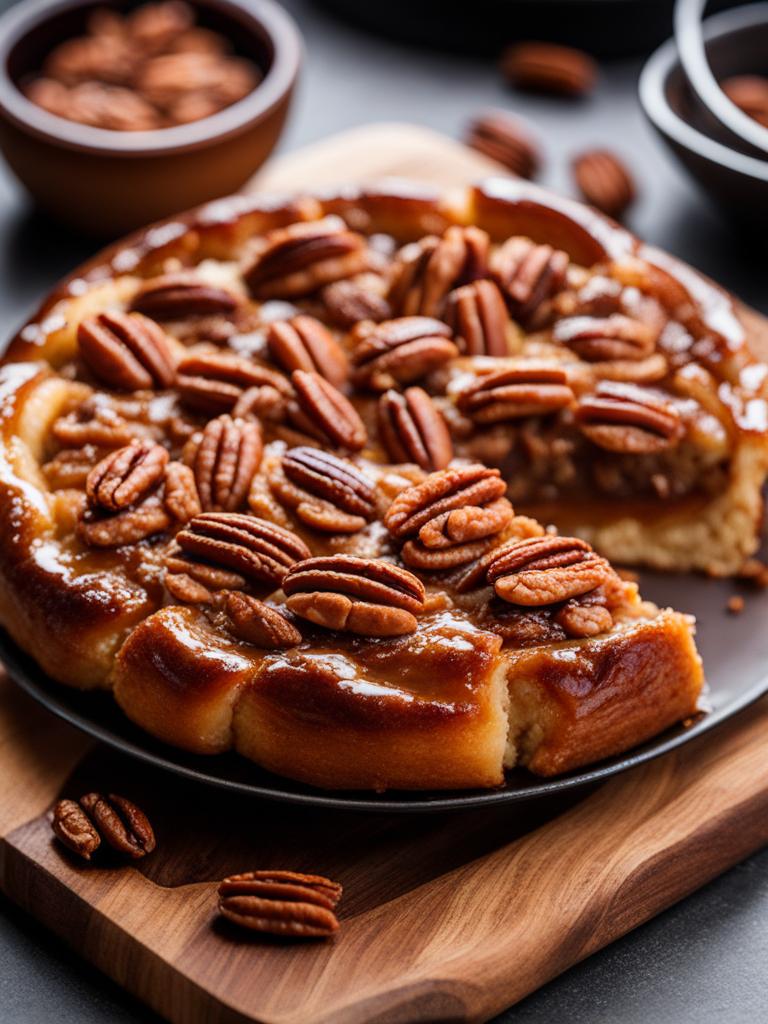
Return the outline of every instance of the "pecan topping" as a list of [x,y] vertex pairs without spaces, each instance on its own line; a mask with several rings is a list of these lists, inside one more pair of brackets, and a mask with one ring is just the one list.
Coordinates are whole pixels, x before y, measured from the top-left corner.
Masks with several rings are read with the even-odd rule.
[[561,626],[569,637],[578,638],[594,636],[609,631],[613,625],[613,617],[610,611],[605,605],[592,601],[589,597],[585,600],[568,600],[555,617],[556,623]]
[[462,354],[473,356],[481,355],[503,357],[509,354],[507,332],[509,317],[504,301],[496,284],[490,280],[484,279],[454,290],[449,294],[446,319],[457,337],[457,343]]
[[239,574],[205,563],[177,551],[168,554],[164,562],[166,571],[164,578],[165,587],[173,598],[179,602],[191,604],[202,604],[212,602],[215,593],[232,589],[239,590],[247,586],[245,578]]
[[201,505],[194,474],[192,468],[180,462],[173,461],[169,463],[166,469],[164,502],[166,510],[174,520],[180,523],[185,523],[203,511]]
[[487,578],[499,597],[512,604],[537,607],[566,601],[593,590],[608,579],[612,571],[608,563],[594,552],[587,543],[579,539],[546,535],[509,543],[497,548],[490,560],[487,570]]
[[635,454],[653,453],[678,444],[685,431],[679,411],[672,403],[656,392],[629,384],[603,382],[594,395],[582,396],[576,411],[576,420],[582,432],[595,444],[610,451]]
[[141,433],[142,427],[127,420],[112,408],[86,401],[78,408],[56,420],[51,431],[53,436],[62,446],[76,448],[91,445],[97,448],[109,448],[129,444],[134,437]]
[[457,405],[460,411],[469,416],[477,423],[486,424],[552,413],[571,405],[575,399],[564,370],[550,364],[521,361],[518,365],[480,377],[471,385],[457,395]]
[[116,512],[135,504],[152,491],[164,476],[169,457],[165,447],[150,440],[134,440],[127,446],[109,454],[92,469],[86,481],[86,494],[91,508]]
[[131,308],[157,320],[173,320],[196,316],[210,316],[216,314],[233,312],[239,304],[237,296],[224,288],[209,284],[195,273],[187,271],[166,274],[152,278],[143,283],[132,300]]
[[473,149],[507,167],[518,177],[529,179],[534,177],[539,166],[540,158],[538,148],[533,142],[525,125],[518,119],[503,111],[493,110],[485,113],[472,120],[468,127],[464,142]]
[[288,451],[281,459],[282,475],[274,475],[270,480],[270,487],[282,503],[293,509],[299,519],[312,528],[331,533],[354,533],[363,528],[376,514],[375,495],[372,482],[352,463],[323,450],[306,447],[297,447]]
[[553,329],[553,339],[566,345],[582,358],[590,362],[622,360],[643,360],[652,353],[659,333],[654,327],[639,320],[620,314],[614,314],[607,317],[577,316],[561,319]]
[[218,887],[219,909],[222,915],[237,925],[252,931],[294,938],[325,938],[334,934],[340,926],[334,910],[342,895],[342,886],[326,878],[286,871],[254,871],[227,877]]
[[456,287],[484,276],[487,269],[489,238],[485,232],[475,227],[462,227],[454,225],[448,228],[442,237],[428,236],[403,248],[397,256],[388,298],[393,308],[402,316],[415,316],[438,317],[442,313],[448,293]]
[[289,320],[274,321],[269,327],[267,338],[270,354],[283,370],[290,373],[296,369],[317,372],[336,387],[342,386],[348,378],[348,366],[346,354],[329,330],[319,321],[307,315],[301,315]]
[[625,164],[613,153],[607,150],[591,150],[580,155],[573,160],[572,167],[576,183],[584,199],[593,206],[612,217],[619,218],[633,202],[636,192],[634,181]]
[[427,472],[442,469],[449,464],[453,456],[453,447],[450,433],[443,417],[428,394],[422,388],[410,387],[403,393],[393,390],[388,391],[380,397],[378,405],[378,421],[380,436],[390,458],[395,462],[414,462]]
[[214,414],[231,411],[249,390],[256,388],[269,390],[270,397],[276,394],[285,400],[291,393],[290,385],[280,374],[256,364],[244,357],[219,353],[187,355],[179,362],[177,386],[182,400],[187,406],[203,413]]
[[146,816],[132,801],[116,794],[111,794],[107,797],[97,793],[88,793],[77,802],[67,799],[58,801],[54,808],[52,826],[56,836],[70,849],[88,861],[103,840],[118,852],[134,859],[143,857],[154,850],[156,843],[153,830]]
[[392,314],[391,306],[384,296],[382,279],[372,274],[355,279],[338,281],[327,286],[322,291],[321,295],[329,320],[343,328],[352,328],[358,321],[367,320],[378,322],[391,318]]
[[406,541],[402,550],[402,558],[409,566],[433,571],[451,569],[478,559],[493,545],[494,539],[513,519],[512,506],[504,496],[506,486],[498,470],[476,464],[451,468],[433,473],[421,483],[403,491],[394,500],[383,521],[394,538]]
[[300,617],[329,629],[373,637],[396,636],[414,632],[417,627],[416,615],[423,609],[425,597],[424,585],[410,572],[387,562],[348,555],[334,555],[307,559],[292,566],[283,582],[288,608]]
[[293,647],[301,642],[301,633],[279,610],[249,595],[233,591],[226,596],[225,607],[229,628],[237,638],[265,649],[273,649]]
[[[186,559],[192,559],[210,566],[237,574],[248,580],[272,586],[280,586],[287,571],[294,563],[309,557],[311,553],[304,542],[294,533],[268,521],[250,515],[230,512],[200,514],[190,521],[186,528],[176,534],[176,541]],[[165,563],[172,573],[180,570],[189,573],[189,565],[181,565],[173,561]],[[229,589],[235,589],[237,585],[230,582]]]
[[597,65],[589,55],[578,49],[550,43],[524,42],[509,47],[502,56],[501,68],[504,75],[515,86],[528,90],[570,96],[583,96],[593,89],[597,74]]
[[106,385],[122,390],[134,390],[170,387],[174,383],[175,375],[174,362],[169,342],[162,328],[153,321],[139,313],[106,312],[85,319],[78,326],[77,337],[81,358],[94,375]]
[[523,323],[528,322],[545,302],[564,286],[569,263],[568,253],[548,245],[538,245],[527,238],[516,236],[507,240],[494,254],[491,260],[493,275],[506,298],[514,318]]
[[66,847],[84,859],[89,860],[101,843],[101,837],[88,816],[76,801],[68,799],[61,799],[53,807],[52,828],[55,834]]
[[200,502],[204,511],[216,511],[235,512],[244,505],[252,479],[258,468],[262,453],[261,429],[257,421],[236,419],[226,414],[208,422],[194,448],[191,462]]
[[422,377],[459,354],[458,349],[451,339],[451,330],[445,323],[428,317],[408,316],[375,325],[369,322],[359,324],[351,333],[355,347],[352,354],[353,370],[352,378],[355,385],[381,391],[400,383],[409,383]]
[[322,442],[353,451],[361,450],[367,442],[367,432],[359,415],[347,398],[336,388],[317,373],[296,369],[290,378],[296,393],[296,405],[289,407],[289,416],[295,427]]
[[140,503],[113,514],[106,514],[98,510],[86,509],[78,522],[78,533],[85,543],[94,547],[114,548],[136,543],[169,528],[171,519],[158,494],[152,494]]
[[361,235],[349,230],[339,217],[330,216],[318,221],[297,223],[268,233],[264,240],[264,246],[244,272],[244,278],[252,294],[258,299],[293,298],[307,295],[332,282],[358,274],[366,269],[368,260],[365,240]]

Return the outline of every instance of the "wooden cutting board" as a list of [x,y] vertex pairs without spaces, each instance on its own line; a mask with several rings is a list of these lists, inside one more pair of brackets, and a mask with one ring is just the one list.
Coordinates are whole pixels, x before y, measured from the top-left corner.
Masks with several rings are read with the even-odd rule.
[[[509,806],[459,814],[388,816],[311,810],[233,798],[182,783],[94,744],[42,709],[0,676],[0,772],[4,781],[0,812],[0,882],[4,891],[110,976],[172,1021],[187,1024],[258,1021],[264,1024],[339,1024],[483,1021],[697,888],[768,841],[768,702],[763,701],[711,735],[597,788],[531,807]],[[407,125],[359,129],[275,161],[256,181],[258,188],[317,186],[345,179],[401,174],[450,185],[467,182],[493,165],[440,136]],[[257,867],[284,868],[324,873],[345,884],[341,933],[330,943],[290,945],[240,935],[215,917],[215,882],[226,874]],[[156,824],[159,849],[136,867],[82,867],[52,840],[47,814],[56,797],[110,789],[138,800]]]

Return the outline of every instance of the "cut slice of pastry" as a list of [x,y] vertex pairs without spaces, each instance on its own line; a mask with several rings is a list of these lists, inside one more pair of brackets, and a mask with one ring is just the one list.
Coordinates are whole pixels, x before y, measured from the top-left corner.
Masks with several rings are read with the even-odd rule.
[[0,375],[0,621],[51,676],[76,687],[108,687],[133,721],[167,742],[206,754],[234,749],[271,770],[321,787],[430,789],[497,786],[513,764],[550,776],[630,748],[695,713],[703,679],[689,617],[645,603],[610,563],[734,573],[757,545],[768,454],[765,365],[760,361],[763,324],[696,273],[641,244],[601,215],[517,181],[488,183],[449,199],[401,186],[283,201],[243,198],[222,201],[116,245],[65,283],[12,344]]

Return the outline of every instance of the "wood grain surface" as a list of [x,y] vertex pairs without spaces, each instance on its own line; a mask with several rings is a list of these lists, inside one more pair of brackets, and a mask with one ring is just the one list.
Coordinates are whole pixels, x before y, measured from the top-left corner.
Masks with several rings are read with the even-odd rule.
[[[43,710],[0,676],[0,770],[6,783],[0,806],[0,883],[6,893],[108,974],[171,1021],[187,1024],[257,1021],[263,1024],[339,1024],[485,1021],[563,970],[625,933],[768,842],[768,702],[764,700],[712,734],[595,789],[529,806],[511,805],[470,812],[418,816],[365,815],[268,804],[196,788],[97,746]],[[261,188],[332,184],[342,167],[347,178],[418,173],[442,184],[462,183],[489,169],[488,162],[431,133],[410,127],[363,128],[279,161],[257,181]],[[216,917],[215,883],[225,874],[259,867],[305,870],[327,874],[345,884],[341,931],[332,942],[298,945],[242,936]],[[83,866],[53,841],[47,816],[53,800],[97,788],[121,792],[142,804],[157,827],[158,850],[138,866]]]

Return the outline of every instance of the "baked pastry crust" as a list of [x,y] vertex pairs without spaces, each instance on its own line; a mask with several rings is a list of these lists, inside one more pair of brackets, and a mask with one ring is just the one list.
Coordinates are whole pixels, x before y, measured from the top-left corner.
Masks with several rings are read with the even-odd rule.
[[[506,525],[480,536],[473,564],[496,546],[549,537],[524,511],[585,539],[608,558],[672,569],[734,573],[757,545],[768,456],[765,373],[760,322],[699,274],[646,246],[596,212],[518,181],[494,180],[449,198],[400,183],[324,196],[281,199],[234,197],[147,230],[110,249],[68,279],[11,344],[2,371],[0,442],[0,622],[54,679],[83,688],[110,688],[128,717],[162,740],[204,754],[234,749],[270,770],[323,788],[426,789],[496,786],[515,763],[544,775],[561,773],[632,747],[695,712],[703,678],[688,617],[648,605],[612,572],[573,598],[580,614],[597,593],[600,626],[586,631],[562,623],[570,595],[544,605],[507,605],[491,579],[462,590],[455,572],[413,563],[427,554],[387,521],[396,496],[425,483],[433,467],[393,462],[382,447],[380,385],[392,369],[370,339],[372,328],[339,329],[320,290],[340,280],[398,275],[409,260],[387,248],[388,237],[401,245],[470,225],[489,235],[495,253],[510,236],[567,252],[570,262],[561,287],[505,328],[506,354],[470,354],[458,319],[419,350],[428,363],[404,384],[423,383],[450,427],[457,467],[495,462],[511,480],[516,517],[497,502],[483,520],[501,517]],[[119,513],[83,509],[83,480],[68,486],[73,462],[50,438],[88,402],[110,420],[131,418],[125,403],[141,405],[139,435],[169,446],[175,465],[191,464],[173,388],[154,387],[155,398],[116,395],[84,360],[79,325],[100,314],[136,307],[136,295],[158,276],[192,270],[210,287],[233,291],[247,320],[225,337],[216,314],[206,326],[216,338],[201,338],[202,312],[162,321],[177,365],[188,349],[203,356],[232,353],[287,377],[285,363],[263,347],[269,322],[300,313],[333,323],[333,335],[352,357],[355,404],[368,436],[342,457],[372,482],[371,510],[344,511],[335,531],[319,522],[328,507],[299,508],[283,471],[288,450],[306,447],[312,417],[282,422],[261,413],[264,448],[239,511],[291,530],[312,556],[381,559],[426,586],[426,598],[395,596],[401,623],[416,600],[418,629],[392,636],[323,628],[339,601],[250,581],[244,590],[280,614],[277,629],[298,631],[298,642],[270,648],[237,630],[220,594],[208,601],[170,592],[167,561],[182,522],[168,522],[147,540],[105,547],[82,539]],[[572,438],[580,460],[590,434],[573,423],[572,408],[628,373],[626,359],[587,359],[552,337],[553,325],[578,316],[627,317],[626,302],[643,300],[663,322],[653,342],[651,378],[629,382],[656,395],[654,452],[599,452],[620,482],[617,495],[557,483],[584,464],[551,462]],[[375,239],[373,266],[361,266],[355,239],[333,254],[347,269],[307,284],[299,263],[285,295],[264,294],[264,237],[296,223],[310,224],[341,216],[343,231]],[[475,422],[466,393],[530,362],[551,365],[575,398],[565,411]],[[522,437],[533,460],[537,443],[546,444],[547,486],[525,488],[537,476],[519,463]],[[401,288],[396,315],[428,301]],[[191,425],[200,427],[216,416],[196,405]],[[198,378],[187,386],[186,401],[201,402]],[[687,482],[679,495],[667,490],[678,472]],[[82,456],[88,470],[105,449]]]

